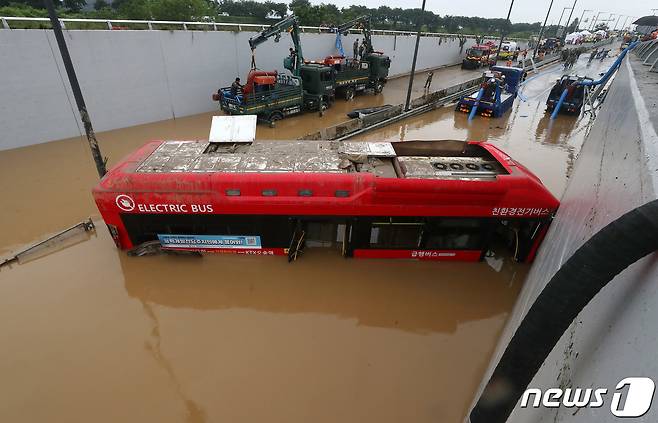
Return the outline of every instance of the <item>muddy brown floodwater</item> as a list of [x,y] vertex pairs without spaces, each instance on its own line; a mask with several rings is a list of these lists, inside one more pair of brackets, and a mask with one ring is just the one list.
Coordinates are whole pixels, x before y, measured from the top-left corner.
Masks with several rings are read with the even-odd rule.
[[[167,256],[132,258],[117,250],[98,219],[98,232],[89,239],[45,257],[0,270],[0,421],[23,422],[119,422],[401,422],[461,422],[528,270],[505,257],[497,257],[498,265],[377,260],[346,260],[330,250],[310,250],[293,265],[280,258],[210,255],[199,258]],[[97,177],[84,139],[77,138],[0,152],[0,195],[3,199],[0,215],[0,257],[81,220],[98,215],[89,192]],[[561,73],[549,70],[529,83],[523,93],[529,101],[517,104],[509,115],[498,120],[477,118],[471,123],[448,107],[366,135],[361,139],[489,139],[538,174],[556,195],[560,195],[584,135],[586,121],[562,116],[551,125],[543,111],[549,83]],[[97,134],[103,150],[112,163],[150,139],[207,139],[211,113]],[[407,80],[401,79],[390,82],[383,96],[363,96],[348,104],[339,101],[323,119],[311,114],[282,121],[275,129],[259,127],[258,138],[296,138],[317,128],[339,122],[350,108],[402,102]],[[472,76],[453,68],[434,74],[434,87],[447,86]],[[420,91],[424,77],[420,75],[415,87]],[[575,70],[585,73],[584,62]]]

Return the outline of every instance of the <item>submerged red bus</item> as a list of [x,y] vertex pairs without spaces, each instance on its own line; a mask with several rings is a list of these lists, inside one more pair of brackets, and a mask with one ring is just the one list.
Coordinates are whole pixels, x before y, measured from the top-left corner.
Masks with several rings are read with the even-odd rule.
[[112,168],[93,190],[95,201],[118,247],[131,250],[147,243],[156,244],[163,249],[262,255],[285,255],[294,260],[304,247],[324,246],[338,248],[345,257],[478,261],[492,248],[508,246],[518,261],[532,260],[559,203],[533,174],[493,145],[483,142],[439,141],[373,142],[307,141],[259,141],[240,143],[217,143],[197,141],[155,141],[145,145]]

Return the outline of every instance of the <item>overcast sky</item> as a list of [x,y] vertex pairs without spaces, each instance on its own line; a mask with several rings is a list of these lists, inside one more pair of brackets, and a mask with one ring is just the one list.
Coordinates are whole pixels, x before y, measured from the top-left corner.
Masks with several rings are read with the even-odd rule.
[[[440,15],[477,16],[491,18],[495,17],[506,18],[509,6],[511,0],[426,0],[426,8]],[[572,18],[580,17],[584,9],[591,9],[596,12],[586,12],[584,20],[601,11],[599,19],[608,19],[611,13],[616,14],[613,18],[613,27],[617,20],[617,14],[639,17],[652,14],[651,9],[658,8],[658,1],[654,0],[578,0]],[[543,22],[551,0],[516,0],[510,18],[512,22]],[[373,8],[385,5],[392,7],[412,8],[416,7],[420,8],[423,0],[400,0],[396,1],[376,0],[311,0],[312,4],[327,3],[332,3],[341,8],[354,4],[358,4]],[[548,23],[557,23],[563,8],[573,6],[573,0],[554,0]],[[570,10],[565,10],[563,21],[568,17]],[[620,26],[626,18],[622,16]]]

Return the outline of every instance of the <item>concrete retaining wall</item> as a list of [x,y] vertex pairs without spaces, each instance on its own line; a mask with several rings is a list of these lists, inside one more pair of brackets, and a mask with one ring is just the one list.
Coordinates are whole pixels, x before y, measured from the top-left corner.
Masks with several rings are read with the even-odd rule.
[[[64,32],[95,129],[101,131],[206,112],[217,109],[209,96],[221,85],[227,85],[237,75],[244,76],[249,69],[251,58],[247,40],[254,32],[152,31],[126,31],[73,30]],[[0,150],[40,143],[79,135],[82,131],[68,82],[52,32],[44,30],[0,30],[0,52],[2,71],[0,82]],[[451,65],[461,62],[462,53],[457,38],[422,37],[420,45],[417,68],[422,69]],[[409,73],[415,40],[414,36],[377,35],[372,38],[376,49],[386,52],[392,59],[391,76]],[[264,69],[282,69],[282,60],[292,45],[289,37],[284,36],[279,43],[269,42],[256,50],[257,67]],[[305,58],[312,59],[335,53],[335,34],[302,34]],[[358,35],[342,37],[346,53],[351,54],[353,41]],[[469,38],[463,51],[475,42]]]
[[[488,378],[512,335],[536,298],[563,263],[593,234],[626,212],[658,197],[658,108],[658,74],[649,73],[637,58],[633,57],[623,63],[613,83],[598,117],[584,143],[557,214],[526,282],[505,330],[484,381]],[[621,273],[590,302],[557,344],[529,386],[545,390],[553,387],[608,388],[604,406],[600,408],[584,408],[577,411],[573,408],[516,408],[509,419],[508,423],[561,422],[620,422],[610,411],[612,395],[618,382],[624,378],[634,376],[650,377],[658,383],[658,361],[654,358],[658,347],[656,332],[658,316],[658,254],[654,253],[631,266]],[[653,407],[638,422],[658,421],[658,405],[654,399]]]

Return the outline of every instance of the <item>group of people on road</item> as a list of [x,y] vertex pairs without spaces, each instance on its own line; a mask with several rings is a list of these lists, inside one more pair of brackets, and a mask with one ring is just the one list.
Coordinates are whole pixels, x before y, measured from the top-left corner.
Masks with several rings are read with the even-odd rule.
[[590,56],[587,63],[591,63],[594,59],[600,59],[600,61],[603,61],[606,57],[607,59],[609,52],[610,54],[611,49],[600,48],[602,49],[598,50],[600,49],[594,49],[590,54]]
[[353,57],[355,60],[360,59],[358,60],[362,59],[365,53],[366,49],[366,41],[367,40],[363,39],[360,44],[358,38],[354,41],[353,46]]
[[566,48],[561,51],[561,58],[564,63],[564,69],[571,69],[577,61],[580,56],[585,50],[581,48]]

